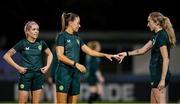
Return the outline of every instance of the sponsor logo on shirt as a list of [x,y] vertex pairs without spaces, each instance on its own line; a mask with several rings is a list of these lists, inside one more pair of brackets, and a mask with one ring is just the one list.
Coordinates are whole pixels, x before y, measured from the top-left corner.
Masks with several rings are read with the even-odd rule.
[[25,47],[25,50],[29,50],[30,48],[29,47]]
[[67,40],[67,43],[70,43],[71,41],[72,40]]

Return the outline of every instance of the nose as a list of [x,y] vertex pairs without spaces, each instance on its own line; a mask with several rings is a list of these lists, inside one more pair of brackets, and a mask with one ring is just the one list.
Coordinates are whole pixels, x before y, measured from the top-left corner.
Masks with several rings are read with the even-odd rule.
[[148,22],[147,27],[149,27],[149,23]]

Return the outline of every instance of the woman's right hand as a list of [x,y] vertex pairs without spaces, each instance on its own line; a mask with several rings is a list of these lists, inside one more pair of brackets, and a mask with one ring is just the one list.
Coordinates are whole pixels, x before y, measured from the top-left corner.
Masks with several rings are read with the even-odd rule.
[[126,52],[121,52],[116,55],[119,55],[120,61],[119,63],[121,63],[126,56],[127,56]]
[[27,72],[27,68],[20,66],[18,69],[19,73],[21,74],[25,74]]
[[85,73],[87,70],[84,65],[77,63],[76,62],[76,67],[80,72]]

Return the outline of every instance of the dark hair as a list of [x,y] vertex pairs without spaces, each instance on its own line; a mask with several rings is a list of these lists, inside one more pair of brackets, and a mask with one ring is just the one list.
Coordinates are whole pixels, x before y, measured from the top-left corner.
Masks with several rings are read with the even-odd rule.
[[78,17],[80,16],[74,13],[67,13],[63,12],[61,18],[62,25],[61,30],[61,32],[64,32],[67,27],[69,22],[72,21],[74,21],[76,17]]
[[169,18],[163,15],[162,13],[158,12],[153,12],[149,14],[149,15],[155,23],[159,23],[160,26],[167,31],[169,38],[171,46],[171,47],[175,47],[176,45],[176,39],[173,27]]

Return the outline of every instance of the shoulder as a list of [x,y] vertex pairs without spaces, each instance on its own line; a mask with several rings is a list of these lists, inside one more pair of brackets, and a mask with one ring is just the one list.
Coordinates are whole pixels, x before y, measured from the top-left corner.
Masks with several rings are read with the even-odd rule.
[[37,39],[36,42],[41,43],[47,43],[45,41],[41,39]]
[[66,35],[66,33],[64,32],[59,32],[56,37],[56,39],[57,39],[61,37],[65,37]]
[[21,40],[15,44],[22,44],[27,43],[27,40],[25,39],[23,39]]
[[168,34],[164,29],[160,31],[158,35],[159,38],[168,38]]

